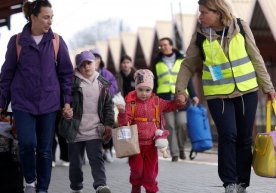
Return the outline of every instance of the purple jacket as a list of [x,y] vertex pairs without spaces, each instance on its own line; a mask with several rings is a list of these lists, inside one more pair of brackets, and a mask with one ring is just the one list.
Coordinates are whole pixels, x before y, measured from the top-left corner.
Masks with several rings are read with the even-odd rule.
[[11,38],[8,44],[5,60],[1,70],[0,85],[0,108],[5,108],[9,101],[11,100],[11,105],[13,110],[18,110],[31,113],[35,115],[43,114],[56,111],[61,108],[61,102],[68,103],[72,102],[71,92],[73,72],[73,67],[69,57],[68,49],[63,39],[60,36],[59,50],[57,58],[57,66],[55,63],[55,55],[53,45],[53,41],[54,35],[51,29],[43,35],[41,42],[37,45],[31,36],[30,23],[28,23],[24,27],[19,40],[19,43],[22,47],[19,58],[17,62],[16,43],[16,34]]
[[100,68],[99,72],[105,79],[111,83],[110,91],[112,96],[112,97],[119,92],[117,81],[114,75],[109,71],[105,68]]

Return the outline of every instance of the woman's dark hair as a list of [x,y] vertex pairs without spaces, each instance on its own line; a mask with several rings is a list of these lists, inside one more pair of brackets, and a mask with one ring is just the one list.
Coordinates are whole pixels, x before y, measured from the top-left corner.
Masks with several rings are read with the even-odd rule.
[[131,57],[125,54],[125,55],[122,56],[120,60],[120,65],[124,60],[128,60],[132,62],[132,61]]
[[169,42],[169,45],[173,46],[173,40],[171,38],[167,37],[164,37],[160,39],[159,42],[166,40]]
[[102,59],[101,55],[93,53],[95,54],[92,54],[96,57],[99,57],[100,58],[100,62],[99,67],[100,69],[106,66],[105,65],[105,64]]
[[48,7],[52,8],[52,7],[51,3],[47,0],[35,0],[37,1],[29,2],[31,1],[26,1],[23,5],[23,11],[25,18],[29,21],[31,21],[31,16],[32,14],[36,16],[38,16],[38,14],[39,14],[41,10],[39,9],[42,7]]

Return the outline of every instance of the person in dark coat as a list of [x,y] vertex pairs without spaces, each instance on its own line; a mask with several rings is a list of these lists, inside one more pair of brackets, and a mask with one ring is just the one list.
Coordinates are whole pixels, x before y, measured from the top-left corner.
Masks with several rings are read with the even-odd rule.
[[[99,49],[96,48],[91,50],[92,54],[95,56],[96,60],[96,69],[99,73],[102,76],[108,81],[111,83],[110,90],[112,97],[119,92],[117,81],[115,77],[109,70],[105,68],[105,65],[102,59],[101,53],[100,53]],[[105,161],[109,162],[109,163],[113,162],[113,153],[112,155],[113,140],[111,139],[107,144],[103,144],[104,156]]]

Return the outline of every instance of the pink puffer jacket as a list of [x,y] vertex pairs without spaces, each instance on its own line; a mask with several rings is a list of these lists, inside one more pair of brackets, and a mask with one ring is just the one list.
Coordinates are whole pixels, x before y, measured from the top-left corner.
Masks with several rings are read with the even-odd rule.
[[[155,114],[156,98],[155,94],[152,94],[150,98],[145,101],[141,101],[141,100],[137,98],[136,91],[132,91],[125,97],[126,103],[126,108],[125,113],[119,113],[118,116],[118,122],[119,126],[123,126],[128,125],[128,122],[131,126],[133,124],[137,124],[139,141],[140,145],[149,145],[154,143],[153,139],[157,128],[155,122],[151,121],[147,121],[149,122],[134,120],[132,113],[132,108],[130,103],[135,102],[136,106],[135,117],[139,117],[148,118],[148,120],[152,120],[155,119]],[[159,98],[159,114],[161,117],[162,121],[161,122],[163,126],[165,122],[164,119],[163,112],[169,112],[177,110],[175,109],[183,108],[183,106],[178,106],[175,101],[169,101]]]

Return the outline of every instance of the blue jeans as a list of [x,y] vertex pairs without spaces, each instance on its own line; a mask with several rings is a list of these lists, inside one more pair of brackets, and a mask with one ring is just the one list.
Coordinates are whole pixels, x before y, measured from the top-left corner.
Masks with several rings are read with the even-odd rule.
[[37,191],[43,191],[47,192],[49,185],[51,176],[52,162],[52,145],[54,134],[54,126],[57,112],[55,112],[39,115],[33,115],[29,113],[15,110],[13,112],[16,124],[17,134],[18,139],[19,143],[19,156],[25,180],[27,183],[31,183],[37,181]]
[[218,168],[219,176],[223,183],[224,187],[230,184],[234,183],[238,184],[243,182],[246,187],[250,185],[250,180],[252,157],[251,149],[252,141],[252,132],[254,123],[258,100],[257,92],[253,92],[244,95],[241,97],[222,99],[221,98],[217,99],[208,100],[208,106],[211,114],[216,126],[218,133]]

